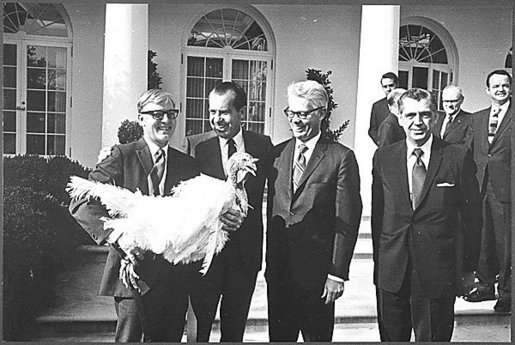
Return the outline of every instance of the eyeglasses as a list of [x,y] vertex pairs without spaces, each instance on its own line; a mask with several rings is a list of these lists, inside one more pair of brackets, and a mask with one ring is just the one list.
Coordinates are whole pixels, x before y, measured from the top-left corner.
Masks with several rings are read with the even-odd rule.
[[153,119],[160,121],[164,118],[165,114],[170,119],[175,119],[178,117],[179,111],[178,109],[172,109],[165,111],[161,110],[157,110],[151,111],[140,112],[140,114],[149,115],[153,117]]
[[285,115],[290,119],[294,118],[294,116],[296,116],[301,119],[307,119],[312,112],[325,108],[325,106],[321,106],[307,111],[292,111],[288,108],[290,107],[285,108],[284,111]]

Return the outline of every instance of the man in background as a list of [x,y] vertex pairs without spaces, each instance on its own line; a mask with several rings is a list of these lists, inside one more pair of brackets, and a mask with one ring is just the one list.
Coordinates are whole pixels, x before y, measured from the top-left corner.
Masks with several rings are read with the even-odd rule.
[[381,124],[378,131],[378,147],[380,148],[405,139],[406,137],[404,130],[399,123],[399,117],[398,104],[397,102],[400,97],[406,90],[401,88],[396,88],[391,91],[387,97],[387,102],[390,113],[387,117]]
[[390,113],[388,106],[386,97],[390,92],[392,90],[398,87],[398,78],[396,74],[392,72],[389,72],[382,75],[380,81],[381,86],[384,93],[385,93],[385,97],[375,102],[372,106],[371,114],[370,119],[370,125],[368,133],[376,145],[379,145],[378,133],[379,127],[386,118]]

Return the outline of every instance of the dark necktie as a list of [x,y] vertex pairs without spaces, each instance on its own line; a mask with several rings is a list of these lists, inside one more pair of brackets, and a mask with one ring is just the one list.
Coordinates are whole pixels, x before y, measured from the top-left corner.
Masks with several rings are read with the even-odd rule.
[[413,153],[416,157],[416,161],[413,167],[412,172],[412,206],[414,210],[419,205],[422,191],[426,175],[426,168],[421,158],[424,153],[421,148],[414,148]]
[[447,134],[452,123],[453,117],[452,119],[452,115],[448,115],[447,118],[448,121],[447,121],[444,132],[443,133],[442,138]]
[[295,193],[297,189],[300,182],[300,180],[304,171],[306,167],[306,158],[304,154],[307,149],[306,145],[302,143],[298,145],[298,154],[295,160],[293,170],[293,192]]
[[153,167],[150,173],[150,181],[152,186],[151,190],[153,191],[153,195],[161,195],[160,191],[159,186],[163,176],[165,164],[165,156],[164,152],[161,147],[155,154],[155,162]]
[[492,142],[498,128],[499,116],[500,109],[498,108],[492,108],[492,113],[490,117],[489,126],[488,140],[490,144]]
[[232,138],[227,141],[228,149],[228,160],[235,152],[236,154],[236,146],[234,140]]

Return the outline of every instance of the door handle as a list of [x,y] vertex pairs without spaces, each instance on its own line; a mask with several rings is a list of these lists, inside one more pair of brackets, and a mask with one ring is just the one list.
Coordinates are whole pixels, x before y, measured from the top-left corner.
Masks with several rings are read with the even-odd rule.
[[16,106],[16,110],[26,110],[25,106]]

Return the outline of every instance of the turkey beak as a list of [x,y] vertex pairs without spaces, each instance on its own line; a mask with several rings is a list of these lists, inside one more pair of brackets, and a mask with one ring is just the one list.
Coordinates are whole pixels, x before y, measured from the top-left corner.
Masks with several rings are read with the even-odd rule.
[[257,167],[256,164],[259,159],[255,158],[253,158],[249,165],[248,164],[247,171],[250,173],[255,176],[256,176]]

